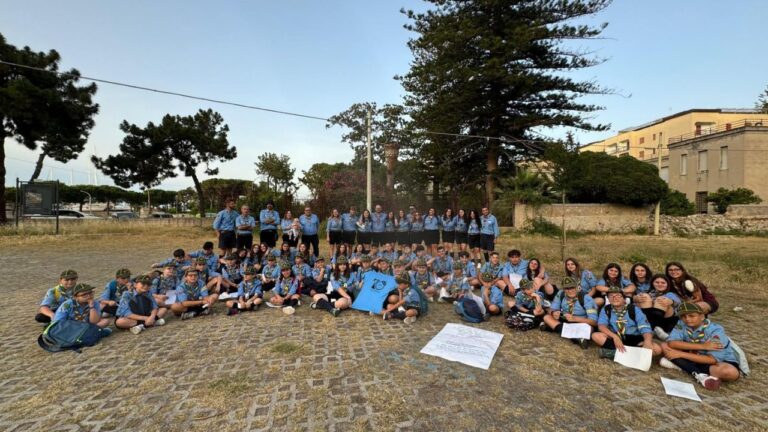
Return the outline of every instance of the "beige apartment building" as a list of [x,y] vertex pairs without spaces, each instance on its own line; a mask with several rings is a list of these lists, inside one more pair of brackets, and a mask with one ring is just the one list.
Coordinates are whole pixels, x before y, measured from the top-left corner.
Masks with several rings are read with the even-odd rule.
[[602,151],[617,156],[627,154],[650,163],[658,164],[658,151],[662,155],[660,175],[672,189],[681,191],[694,203],[699,212],[707,212],[706,195],[722,187],[730,189],[741,187],[749,188],[768,202],[768,114],[746,109],[694,109],[675,114],[640,126],[623,130],[614,137],[582,146],[579,151]]

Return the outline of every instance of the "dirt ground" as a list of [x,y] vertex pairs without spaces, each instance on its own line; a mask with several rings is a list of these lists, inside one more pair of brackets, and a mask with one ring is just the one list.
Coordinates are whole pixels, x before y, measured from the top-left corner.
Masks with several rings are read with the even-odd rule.
[[[302,305],[292,317],[268,308],[232,317],[225,316],[223,305],[218,305],[214,315],[185,321],[170,318],[168,325],[136,335],[120,331],[84,352],[47,353],[37,346],[36,339],[43,327],[32,319],[45,290],[55,284],[58,274],[67,267],[77,269],[82,281],[101,287],[123,266],[138,274],[179,247],[195,251],[211,234],[198,228],[171,228],[154,233],[16,237],[0,237],[1,298],[0,332],[3,366],[0,372],[0,429],[8,431],[207,430],[480,430],[768,430],[768,373],[768,350],[765,312],[768,308],[768,292],[764,288],[768,275],[768,239],[717,237],[691,239],[630,236],[590,236],[570,239],[565,252],[598,274],[607,262],[617,261],[628,269],[632,262],[644,261],[657,271],[669,260],[681,260],[691,273],[706,283],[721,302],[721,311],[713,316],[748,354],[753,374],[714,393],[696,386],[703,403],[665,396],[660,376],[692,382],[685,374],[654,366],[647,374],[599,358],[595,347],[583,350],[553,335],[534,331],[513,334],[499,316],[476,326],[505,334],[490,369],[486,371],[420,354],[420,349],[448,322],[461,322],[448,304],[433,304],[428,315],[411,326],[348,310],[337,318]],[[526,257],[537,256],[556,280],[563,274],[559,240],[535,236],[505,236],[497,250],[521,249]]]

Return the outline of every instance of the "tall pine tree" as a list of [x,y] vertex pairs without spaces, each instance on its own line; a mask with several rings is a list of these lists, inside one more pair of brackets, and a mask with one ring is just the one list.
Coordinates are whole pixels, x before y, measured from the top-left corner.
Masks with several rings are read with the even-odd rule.
[[402,11],[412,22],[404,27],[419,35],[408,43],[414,57],[410,71],[399,78],[408,94],[405,101],[416,127],[425,130],[510,138],[505,140],[490,139],[468,144],[432,136],[430,153],[449,154],[460,149],[465,157],[448,159],[461,165],[446,172],[474,172],[484,176],[486,203],[493,204],[499,161],[512,163],[516,155],[531,151],[526,147],[515,145],[516,140],[532,138],[532,128],[564,126],[593,131],[606,130],[608,126],[589,122],[588,115],[602,107],[578,102],[581,96],[608,92],[594,82],[573,80],[564,75],[568,72],[593,66],[602,62],[585,51],[570,48],[573,40],[598,38],[607,24],[595,26],[574,24],[572,20],[599,13],[610,4],[610,0],[426,0],[435,6],[427,12]]

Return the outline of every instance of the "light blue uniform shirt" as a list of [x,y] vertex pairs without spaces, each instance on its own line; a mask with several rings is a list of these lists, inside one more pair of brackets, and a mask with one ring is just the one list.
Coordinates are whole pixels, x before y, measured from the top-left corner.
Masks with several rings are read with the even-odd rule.
[[424,217],[423,225],[425,231],[434,231],[439,229],[440,223],[440,219],[436,216],[431,216],[427,215],[429,216]]
[[468,227],[467,224],[464,220],[465,219],[458,217],[460,216],[455,216],[453,220],[454,228],[456,232],[461,233],[467,232]]
[[588,270],[583,270],[581,275],[580,282],[581,291],[587,294],[594,288],[598,285],[598,281],[592,272]]
[[[620,288],[624,288],[630,285],[631,281],[625,277],[622,277],[621,282],[620,280],[621,284]],[[600,279],[597,283],[597,285],[604,286],[608,286],[608,284],[605,279]]]
[[361,232],[366,233],[371,232],[372,221],[370,220],[365,220],[367,221],[362,221],[360,225],[356,225],[358,232]]
[[206,267],[211,271],[215,271],[219,264],[219,258],[217,254],[212,252],[213,253],[208,254],[203,250],[199,250],[189,254],[191,258],[205,257],[207,260]]
[[[61,305],[56,311],[52,321],[73,320],[90,323],[89,316],[91,308],[88,304],[82,305],[72,298],[65,301]],[[94,301],[94,306],[93,307],[100,315],[100,305],[98,301]]]
[[466,265],[464,269],[464,274],[471,277],[477,277],[477,269],[474,263],[470,261]]
[[535,296],[538,296],[541,300],[541,295],[535,291],[530,297],[525,294],[523,290],[519,290],[515,296],[515,305],[523,307],[531,311],[535,308]]
[[342,222],[341,218],[331,217],[327,220],[327,231],[332,232],[337,232],[342,231]]
[[341,215],[342,227],[342,231],[356,231],[357,229],[356,223],[357,223],[359,216],[356,214],[351,216],[348,212]]
[[447,255],[441,258],[439,257],[436,257],[432,264],[432,268],[434,272],[452,273],[453,259]]
[[481,216],[481,223],[482,225],[480,231],[481,234],[492,235],[499,238],[500,233],[498,225],[497,220],[493,215],[489,214],[488,216]]
[[283,233],[287,233],[291,228],[293,221],[292,219],[281,219],[280,224],[281,229]]
[[721,325],[713,323],[707,318],[697,329],[692,329],[680,321],[672,331],[667,341],[681,341],[691,343],[703,343],[713,341],[719,341],[722,345],[724,349],[709,351],[698,351],[697,353],[701,355],[709,355],[713,357],[719,362],[731,362],[738,363],[739,361],[729,338]]
[[421,274],[415,271],[411,275],[411,285],[419,288],[423,291],[429,286],[434,285],[434,279],[429,271],[425,272],[427,273]]
[[408,232],[410,229],[410,222],[406,219],[400,219],[402,220],[398,220],[397,227],[397,231],[400,232]]
[[468,281],[469,279],[467,276],[463,275],[456,277],[454,273],[450,275],[445,282],[446,289],[452,294],[455,294],[461,291],[466,292],[471,290],[471,287]]
[[280,274],[280,267],[276,264],[271,264],[273,265],[266,264],[268,265],[264,266],[261,273],[269,280],[277,280]]
[[493,265],[489,262],[485,262],[482,266],[480,270],[480,274],[486,273],[490,273],[496,278],[502,278],[502,268],[501,264]]
[[480,234],[480,228],[477,223],[476,219],[472,219],[469,224],[468,229],[467,228],[468,235],[475,235]]
[[294,264],[292,267],[292,271],[295,276],[299,276],[300,275],[306,277],[312,277],[312,271],[311,267],[307,264],[306,263],[302,263],[301,265]]
[[371,231],[377,233],[384,232],[386,226],[387,216],[384,212],[379,213],[373,212],[371,215]]
[[134,313],[130,310],[130,303],[136,296],[141,295],[147,298],[151,301],[153,311],[154,310],[159,308],[153,296],[148,292],[144,294],[140,294],[135,291],[125,291],[120,300],[116,314],[117,317],[126,317]]
[[483,286],[482,291],[483,289],[483,295],[488,294],[488,298],[490,303],[497,306],[501,310],[503,310],[503,292],[497,286],[493,285],[490,288],[490,292],[488,293],[488,289],[489,287]]
[[234,231],[236,226],[236,219],[239,214],[237,211],[224,209],[219,212],[218,213],[213,223],[214,230],[225,231]]
[[570,309],[569,301],[570,299],[565,298],[565,294],[557,294],[551,304],[551,311],[560,311],[562,315],[567,313],[571,313],[575,316],[578,317],[591,319],[597,321],[598,317],[597,312],[597,307],[592,298],[588,296],[584,296],[584,307],[581,306],[577,297],[572,299],[573,301],[573,310]]
[[410,231],[415,232],[420,232],[424,231],[424,225],[423,221],[417,220],[412,220],[410,223]]
[[649,293],[652,299],[663,298],[669,298],[673,303],[673,307],[677,307],[682,301],[678,295],[674,292],[668,291],[660,295],[658,293],[656,290],[651,290]]
[[[625,320],[625,335],[641,335],[651,333],[652,329],[641,309],[633,305],[631,305],[624,309],[625,311],[623,319]],[[599,312],[598,325],[606,326],[614,333],[618,334],[618,328],[617,321],[619,317],[619,313],[610,305],[607,305]],[[628,311],[628,307],[635,307],[635,320],[632,319]],[[612,308],[611,312],[610,321],[609,320],[606,313],[606,308]]]
[[232,282],[239,283],[242,279],[242,274],[241,270],[239,266],[227,267],[229,266],[224,266],[222,269],[221,275],[226,279]]
[[385,224],[385,232],[394,232],[395,230],[394,221],[389,219],[388,218]]
[[191,266],[192,262],[189,260],[185,260],[179,261],[174,258],[170,258],[166,260],[159,263],[159,267],[164,267],[169,264],[173,264],[175,269],[177,278],[179,279],[183,279],[185,271],[185,268]]
[[[55,312],[64,302],[72,298],[73,291],[71,289],[67,291],[60,285],[55,286],[57,287],[51,288],[47,291],[40,305],[41,306],[47,306],[50,310]],[[58,301],[56,298],[56,294],[55,293],[58,289],[59,295]]]
[[308,218],[304,213],[299,218],[299,222],[301,226],[303,236],[304,235],[317,235],[319,228],[319,219],[315,214],[311,214]]
[[238,298],[243,297],[246,299],[256,296],[263,296],[262,285],[261,280],[255,278],[249,282],[244,280],[238,285],[237,296]]
[[167,291],[174,291],[178,285],[178,279],[173,275],[167,278],[162,276],[155,278],[152,282],[152,286],[150,292],[155,295],[167,295]]
[[648,293],[651,289],[650,281],[650,277],[646,277],[647,281],[642,283],[637,283],[636,286],[636,293]]
[[355,273],[350,273],[350,276],[345,276],[341,273],[337,279],[335,276],[331,275],[330,280],[330,284],[333,290],[337,291],[342,288],[349,294],[354,294],[356,291],[356,287],[357,279]]
[[521,277],[525,278],[527,274],[528,260],[521,259],[519,263],[515,265],[508,261],[502,266],[502,277],[507,276],[514,274],[520,275]]
[[259,214],[259,219],[261,231],[270,230],[276,230],[278,223],[281,219],[278,212],[275,210],[262,209]]
[[235,226],[247,225],[251,227],[250,229],[246,230],[239,230],[241,229],[236,230],[237,234],[252,234],[252,229],[256,228],[256,222],[254,217],[249,215],[247,217],[243,217],[241,214],[236,217]]
[[280,275],[272,292],[282,297],[291,296],[297,293],[298,287],[298,281],[295,277],[284,278]]
[[448,232],[452,232],[455,230],[456,224],[456,218],[454,217],[449,218],[445,218],[445,216],[441,216],[441,224],[443,227],[443,231]]
[[403,294],[403,298],[406,306],[411,306],[420,307],[421,303],[421,299],[419,294],[417,290],[409,287],[410,288],[406,288]]
[[119,302],[124,292],[130,291],[130,284],[122,285],[118,285],[116,280],[113,280],[106,284],[105,288],[100,297],[100,300],[108,301],[112,301]]
[[198,284],[191,286],[184,282],[177,287],[177,302],[202,300],[203,298],[208,296],[208,292],[206,288],[202,287]]

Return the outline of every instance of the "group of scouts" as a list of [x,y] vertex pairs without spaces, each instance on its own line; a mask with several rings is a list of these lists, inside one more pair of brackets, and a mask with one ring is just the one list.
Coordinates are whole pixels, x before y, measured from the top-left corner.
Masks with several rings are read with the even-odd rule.
[[560,334],[566,324],[585,323],[593,329],[590,339],[572,340],[585,349],[591,342],[600,347],[599,356],[612,359],[617,351],[624,352],[627,345],[649,348],[661,366],[686,371],[707,389],[716,390],[722,381],[733,381],[741,377],[740,352],[721,327],[707,318],[720,307],[714,295],[678,262],[667,263],[664,274],[654,274],[645,263],[634,264],[626,277],[617,263],[607,264],[600,279],[571,257],[564,262],[565,277],[556,285],[537,258],[524,259],[519,250],[510,250],[504,263],[491,244],[482,264],[461,248],[457,254],[438,243],[432,255],[422,243],[401,242],[384,237],[362,244],[358,230],[354,250],[347,247],[344,237],[328,258],[309,253],[309,244],[302,242],[293,247],[286,241],[277,249],[264,242],[232,252],[219,233],[219,245],[225,254],[215,254],[213,242],[206,242],[200,250],[190,253],[178,248],[168,260],[152,265],[152,272],[133,277],[128,269],[119,269],[97,300],[92,285],[77,283],[78,273],[71,269],[61,273],[59,284],[48,290],[40,306],[36,321],[80,320],[110,331],[108,327],[113,316],[115,327],[138,334],[150,327],[162,326],[169,311],[182,320],[209,314],[219,301],[226,305],[227,316],[257,310],[263,304],[291,316],[304,298],[310,299],[310,307],[336,316],[350,307],[363,288],[366,273],[373,272],[394,276],[396,286],[384,301],[378,314],[385,320],[400,319],[409,325],[428,312],[429,302],[455,303],[458,314],[466,311],[458,306],[473,298],[482,312],[476,323],[504,313],[507,323],[524,317],[529,326]]

